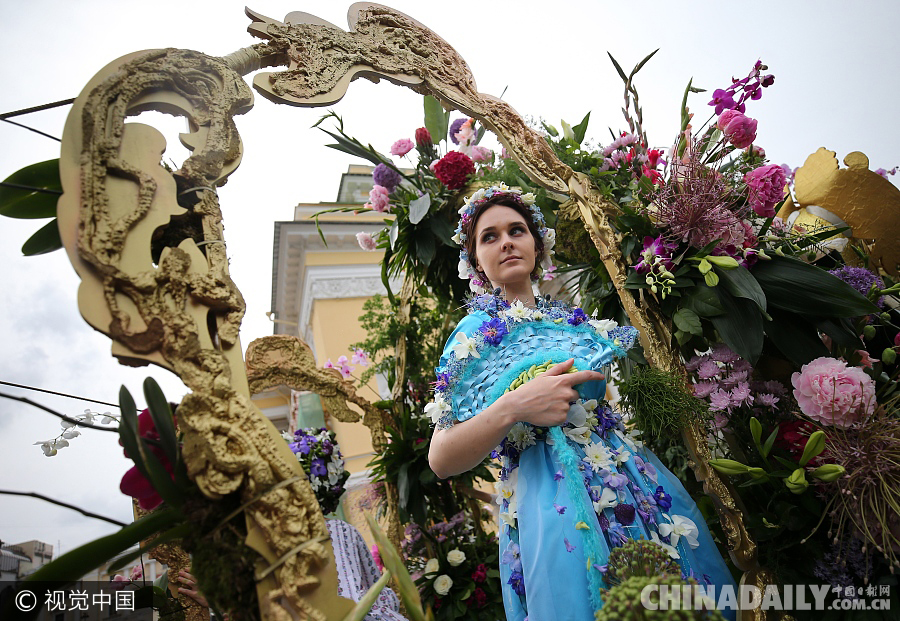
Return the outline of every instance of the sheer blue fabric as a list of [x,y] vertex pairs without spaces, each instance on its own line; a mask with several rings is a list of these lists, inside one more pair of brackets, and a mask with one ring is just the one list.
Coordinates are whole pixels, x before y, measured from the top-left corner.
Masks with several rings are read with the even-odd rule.
[[[592,407],[586,425],[570,412],[570,424],[548,430],[526,426],[499,447],[503,463],[501,479],[500,571],[505,609],[509,621],[591,620],[603,601],[599,592],[610,550],[628,538],[657,540],[681,566],[683,576],[692,576],[702,585],[733,585],[733,580],[696,505],[679,482],[621,421],[617,414],[602,404],[606,382],[589,382],[578,387],[582,403]],[[452,353],[458,331],[473,339],[496,314],[477,309],[462,320],[448,342],[437,372],[452,376],[448,394],[451,411],[437,426],[464,421],[477,415],[502,395],[516,377],[531,365],[574,358],[576,368],[605,371],[615,357],[624,355],[631,342],[604,338],[589,326],[541,321],[516,323],[508,320],[509,332],[497,346],[478,348],[481,358],[461,364]]]

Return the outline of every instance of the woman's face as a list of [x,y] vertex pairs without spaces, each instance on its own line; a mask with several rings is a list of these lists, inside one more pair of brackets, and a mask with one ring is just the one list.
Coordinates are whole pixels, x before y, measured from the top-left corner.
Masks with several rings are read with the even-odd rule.
[[535,267],[536,257],[536,247],[535,240],[522,216],[514,209],[501,205],[493,205],[481,214],[476,224],[476,257],[477,265],[485,274],[495,287],[525,282],[530,285],[530,277]]

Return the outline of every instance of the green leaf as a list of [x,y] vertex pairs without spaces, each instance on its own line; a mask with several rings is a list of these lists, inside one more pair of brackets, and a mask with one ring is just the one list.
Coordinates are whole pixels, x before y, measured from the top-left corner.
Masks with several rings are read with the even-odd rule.
[[860,341],[859,337],[853,329],[848,325],[848,319],[810,318],[817,330],[826,334],[837,344],[849,348],[856,349],[860,349]]
[[589,121],[591,112],[588,112],[581,122],[577,125],[572,128],[574,135],[575,143],[579,145],[583,142],[585,136]]
[[143,392],[155,427],[159,435],[163,450],[172,465],[178,463],[178,440],[173,417],[169,404],[155,379],[148,377],[143,382]]
[[419,261],[426,267],[430,265],[436,254],[435,236],[426,233],[418,236],[415,241],[416,245],[416,255]]
[[59,158],[33,164],[15,172],[3,181],[6,183],[35,188],[46,191],[31,190],[4,186],[0,186],[0,215],[13,218],[52,218],[56,216],[57,202],[62,189],[59,171]]
[[353,610],[344,617],[343,621],[363,621],[363,620],[375,604],[380,594],[385,587],[389,583],[392,576],[391,572],[386,567],[381,576],[375,584],[367,590],[365,594],[360,598]]
[[54,218],[35,233],[24,243],[21,250],[24,256],[34,256],[51,252],[59,249],[63,247],[59,233],[58,226],[58,220]]
[[776,460],[791,472],[796,469],[797,465],[796,463],[778,456],[773,456],[775,460]]
[[829,355],[829,351],[820,338],[818,332],[812,323],[800,315],[770,307],[768,311],[772,317],[772,321],[765,322],[764,329],[767,336],[783,355],[793,364],[799,366],[806,364],[816,358]]
[[440,215],[438,215],[428,220],[428,223],[433,233],[444,245],[455,248],[458,246],[453,242],[452,238],[455,232],[454,226]]
[[409,499],[409,477],[408,475],[409,463],[403,463],[399,469],[397,480],[399,503],[400,508],[405,509],[407,508]]
[[429,211],[431,204],[431,196],[428,192],[409,202],[409,221],[413,224],[419,224]]
[[611,54],[611,53],[607,52],[607,53],[617,72],[623,81],[627,83],[628,82],[628,78],[624,72],[619,64]]
[[725,311],[724,315],[711,317],[710,321],[714,326],[724,342],[735,352],[753,365],[761,354],[764,337],[763,326],[763,320],[759,310],[756,306],[739,301],[721,287],[716,287],[715,291]]
[[130,562],[158,546],[171,541],[181,539],[188,535],[191,531],[192,525],[189,523],[182,523],[169,529],[146,544],[141,544],[138,550],[133,551],[116,559],[116,561],[110,565],[107,571],[111,573],[119,570],[128,565]]
[[760,310],[766,311],[766,297],[758,282],[746,268],[740,267],[733,269],[721,269],[717,267],[715,269],[720,278],[720,285],[735,297],[745,298],[754,302]]
[[878,307],[843,281],[819,268],[796,259],[774,255],[769,261],[761,261],[754,267],[753,274],[765,294],[769,305],[797,313],[828,317],[856,317],[879,312]]
[[700,317],[690,309],[684,308],[680,308],[673,316],[675,324],[679,329],[685,332],[699,336],[702,336],[703,332]]
[[77,581],[94,569],[111,559],[138,542],[177,524],[183,517],[173,509],[162,509],[144,516],[115,533],[90,542],[62,555],[49,563],[41,567],[27,578],[25,582],[54,582],[69,583]]
[[646,275],[639,274],[636,270],[630,272],[626,279],[625,284],[625,289],[633,289],[648,288],[649,286],[646,281]]
[[684,292],[681,305],[685,308],[689,309],[701,317],[711,317],[724,314],[725,310],[712,288],[709,287],[704,284],[700,284]]
[[658,48],[652,52],[648,55],[641,61],[635,66],[631,73],[631,78],[638,73],[643,66],[658,52],[660,48]]
[[385,568],[395,576],[398,584],[398,593],[411,621],[425,621],[425,615],[423,611],[420,595],[396,549],[390,542],[372,515],[367,512],[365,516],[379,550]]
[[762,448],[762,454],[763,458],[767,458],[770,452],[775,441],[779,430],[779,426],[777,424],[775,428],[771,433],[766,440]]
[[756,417],[751,417],[750,422],[750,429],[752,438],[757,447],[761,448],[761,437],[762,429],[761,424]]
[[443,140],[448,140],[448,127],[446,122],[447,116],[441,103],[434,97],[427,94],[424,98],[424,119],[425,125],[432,137],[432,139],[436,144]]

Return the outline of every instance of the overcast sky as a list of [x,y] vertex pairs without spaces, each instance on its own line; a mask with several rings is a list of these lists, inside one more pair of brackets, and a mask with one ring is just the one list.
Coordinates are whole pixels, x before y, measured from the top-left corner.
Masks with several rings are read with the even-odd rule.
[[[798,166],[821,145],[837,152],[839,158],[856,149],[868,154],[872,169],[900,164],[900,128],[894,115],[900,91],[895,75],[900,14],[890,0],[858,2],[851,11],[845,2],[616,2],[560,0],[556,2],[460,0],[439,3],[398,0],[391,5],[432,28],[466,58],[482,92],[504,96],[521,114],[574,124],[592,111],[588,137],[601,144],[609,141],[608,128],[621,129],[622,85],[605,53],[609,50],[627,70],[653,50],[661,48],[637,79],[651,146],[668,147],[677,129],[680,99],[687,82],[711,90],[728,86],[731,76],[744,77],[758,58],[767,64],[776,81],[746,112],[759,121],[758,141],[773,162]],[[150,2],[83,0],[79,2],[35,0],[4,5],[0,41],[3,56],[0,113],[74,97],[96,72],[114,59],[137,50],[171,47],[194,49],[218,57],[253,43],[241,2],[154,0]],[[4,322],[0,328],[0,379],[112,402],[123,383],[142,404],[141,383],[148,374],[159,379],[169,399],[179,400],[185,389],[175,377],[160,369],[120,367],[109,354],[109,340],[86,325],[78,314],[75,298],[79,282],[62,251],[35,258],[22,258],[19,247],[41,223],[1,218],[0,223],[0,291]],[[340,175],[353,160],[324,146],[329,138],[311,126],[326,110],[278,106],[257,95],[254,109],[236,121],[246,150],[243,162],[219,193],[224,215],[232,275],[247,301],[243,343],[273,332],[264,312],[270,310],[273,222],[291,219],[296,202],[335,201]],[[0,489],[40,492],[124,521],[130,519],[130,502],[118,492],[118,482],[128,465],[112,434],[88,431],[51,459],[31,443],[58,435],[57,419],[17,402],[0,399]],[[359,80],[335,109],[344,119],[347,131],[386,153],[393,140],[411,136],[422,123],[421,97],[405,88]],[[38,539],[68,550],[115,528],[34,499],[0,496],[0,539],[10,542]],[[59,157],[57,142],[0,122],[0,179],[33,162]],[[290,11],[306,11],[345,28],[347,3],[262,1],[250,8],[280,21]],[[24,395],[70,414],[110,408],[0,386],[0,392]],[[60,137],[69,107],[14,119]],[[163,116],[158,125],[174,148],[165,155],[180,164],[186,152],[173,141],[184,122]],[[708,93],[689,100],[697,120],[709,117]]]

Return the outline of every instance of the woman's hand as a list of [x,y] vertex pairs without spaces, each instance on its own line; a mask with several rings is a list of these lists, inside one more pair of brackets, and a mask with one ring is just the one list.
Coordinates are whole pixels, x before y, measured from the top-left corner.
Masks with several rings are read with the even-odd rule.
[[198,589],[194,576],[187,571],[183,569],[179,571],[178,577],[178,581],[185,586],[179,587],[178,591],[194,600],[204,607],[209,609],[209,604],[205,597]]
[[506,400],[518,421],[544,427],[560,425],[565,423],[571,402],[578,400],[579,395],[574,386],[589,381],[605,380],[605,375],[596,371],[586,370],[569,373],[574,363],[574,358],[552,366],[548,371],[534,378],[515,390],[504,395],[501,399]]

